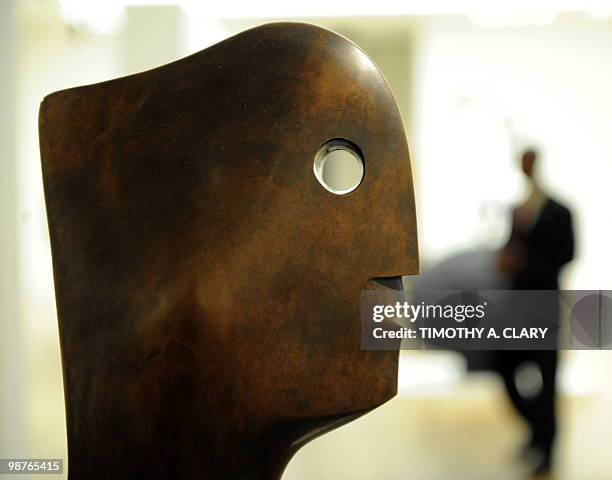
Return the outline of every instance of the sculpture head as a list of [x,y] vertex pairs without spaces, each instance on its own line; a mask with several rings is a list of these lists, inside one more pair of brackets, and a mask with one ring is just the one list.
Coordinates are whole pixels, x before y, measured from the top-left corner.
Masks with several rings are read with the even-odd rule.
[[[51,238],[64,374],[71,478],[118,478],[144,472],[148,478],[169,478],[181,471],[184,478],[230,478],[279,476],[291,455],[307,440],[390,399],[396,392],[397,352],[360,351],[359,297],[371,279],[418,273],[414,200],[408,149],[397,106],[382,73],[358,47],[331,31],[303,24],[271,24],[249,30],[194,55],[150,71],[94,85],[53,93],[41,105],[40,133],[45,192]],[[365,165],[365,176],[356,190],[341,196],[324,189],[313,173],[314,156],[331,139],[347,140],[357,147]]]

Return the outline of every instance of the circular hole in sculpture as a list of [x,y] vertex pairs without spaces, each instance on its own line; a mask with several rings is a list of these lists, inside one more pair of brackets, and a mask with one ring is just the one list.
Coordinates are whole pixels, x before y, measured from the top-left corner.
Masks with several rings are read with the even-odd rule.
[[333,139],[328,141],[320,148],[315,157],[313,168],[315,177],[323,187],[332,193],[339,195],[343,195],[353,191],[359,186],[364,176],[364,164],[362,155],[358,147],[350,141],[343,139]]

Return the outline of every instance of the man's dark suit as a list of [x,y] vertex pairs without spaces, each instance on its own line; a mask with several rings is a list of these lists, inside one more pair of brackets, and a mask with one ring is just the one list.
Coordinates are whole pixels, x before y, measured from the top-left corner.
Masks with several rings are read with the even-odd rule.
[[[540,467],[546,469],[550,467],[552,448],[556,432],[555,391],[555,381],[557,362],[557,351],[499,351],[498,356],[498,368],[512,402],[518,411],[530,425],[532,431],[531,446],[538,448],[545,455]],[[567,208],[554,200],[547,198],[539,215],[531,229],[523,230],[517,226],[517,210],[513,215],[513,225],[508,247],[519,251],[522,262],[512,279],[512,288],[516,290],[557,290],[559,270],[574,257],[574,239],[571,213]],[[534,363],[538,366],[542,375],[542,388],[534,398],[523,398],[516,388],[515,377],[517,369],[526,362]]]

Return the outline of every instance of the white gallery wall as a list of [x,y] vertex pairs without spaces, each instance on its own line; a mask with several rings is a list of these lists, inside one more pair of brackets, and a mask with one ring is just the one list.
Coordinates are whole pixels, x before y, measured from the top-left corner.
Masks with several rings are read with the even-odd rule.
[[610,132],[612,125],[612,21],[595,21],[583,14],[564,14],[547,26],[491,28],[479,27],[466,17],[430,17],[421,24],[415,58],[410,139],[416,168],[420,235],[423,259],[434,261],[454,251],[479,244],[490,246],[500,245],[507,233],[507,208],[522,197],[523,185],[518,168],[517,149],[534,144],[543,153],[539,168],[542,181],[552,194],[568,204],[574,213],[578,256],[565,277],[564,288],[612,289],[612,277],[608,269],[612,264],[612,136]]
[[17,36],[15,2],[11,0],[0,1],[0,451],[6,456],[13,455],[17,456],[24,446],[25,440],[25,433],[21,427],[24,420],[24,410],[22,406],[24,395],[23,381],[25,356],[22,340],[22,329],[19,321],[18,280],[19,276],[17,222],[17,206],[18,200],[17,177],[15,113],[17,109],[15,99],[17,77],[15,73]]

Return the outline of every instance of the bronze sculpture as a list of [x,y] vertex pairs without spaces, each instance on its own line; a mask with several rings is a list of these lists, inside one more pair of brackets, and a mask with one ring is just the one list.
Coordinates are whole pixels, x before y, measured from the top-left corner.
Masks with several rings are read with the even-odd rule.
[[[45,98],[40,110],[40,139],[45,193],[52,248],[66,401],[70,479],[173,478],[235,478],[278,479],[293,453],[311,439],[384,403],[396,393],[397,352],[360,350],[359,295],[371,279],[418,273],[418,262],[413,188],[407,143],[394,97],[378,68],[356,45],[331,31],[305,24],[277,23],[254,28],[177,62],[135,75],[55,93]],[[322,187],[312,173],[315,154],[329,139],[345,139],[357,145],[363,155],[366,173],[360,186],[347,195],[335,195]]]

